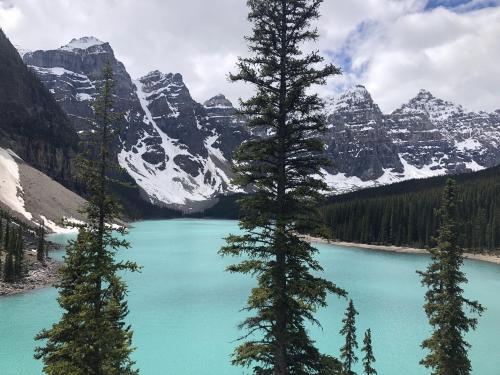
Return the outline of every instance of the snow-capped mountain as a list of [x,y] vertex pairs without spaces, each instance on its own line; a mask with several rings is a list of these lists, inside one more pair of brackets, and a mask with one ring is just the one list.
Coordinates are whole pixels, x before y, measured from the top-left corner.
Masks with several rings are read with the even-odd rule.
[[328,129],[324,137],[327,148],[327,153],[332,162],[331,166],[326,169],[326,178],[334,190],[342,191],[388,183],[409,179],[479,170],[500,164],[500,113],[468,112],[463,107],[437,98],[427,91],[421,90],[416,97],[389,114],[383,114],[364,86],[358,86],[340,95],[327,101]]
[[[69,116],[77,132],[83,135],[89,130],[89,123],[93,118],[92,101],[96,95],[101,69],[108,60],[111,64],[116,76],[116,108],[125,115],[120,139],[116,146],[116,155],[119,162],[142,189],[149,200],[158,205],[195,207],[219,194],[237,190],[230,183],[232,154],[237,147],[250,136],[244,119],[223,95],[218,95],[201,104],[193,100],[181,75],[154,71],[134,81],[127,72],[123,64],[116,59],[111,46],[92,37],[73,40],[67,45],[55,50],[27,52],[23,56],[24,61],[40,78]],[[414,178],[476,170],[500,164],[500,113],[468,112],[462,107],[434,97],[431,93],[423,90],[414,98],[390,114],[383,114],[364,86],[357,86],[343,94],[326,100],[327,130],[323,137],[326,145],[326,154],[332,163],[324,170],[326,180],[334,191],[338,192]]]
[[73,121],[76,131],[83,136],[88,132],[93,117],[92,102],[96,95],[102,68],[108,61],[113,69],[116,81],[116,110],[125,114],[119,142],[116,146],[117,159],[121,165],[144,191],[149,200],[155,204],[173,206],[195,206],[220,194],[236,190],[230,185],[231,169],[230,161],[233,150],[247,137],[244,123],[239,117],[229,101],[220,95],[209,100],[203,105],[193,100],[180,74],[164,74],[156,70],[134,81],[125,70],[124,65],[116,59],[110,45],[91,37],[72,40],[68,45],[55,50],[30,52],[23,55],[24,61],[39,77]]

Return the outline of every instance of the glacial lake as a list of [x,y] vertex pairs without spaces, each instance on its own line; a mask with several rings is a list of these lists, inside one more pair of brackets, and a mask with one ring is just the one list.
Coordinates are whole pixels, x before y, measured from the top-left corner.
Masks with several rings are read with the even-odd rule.
[[[240,333],[236,327],[245,315],[240,312],[255,281],[250,278],[224,272],[225,267],[232,261],[220,257],[217,252],[224,242],[223,237],[238,231],[237,222],[212,220],[172,220],[135,223],[128,237],[133,247],[119,256],[138,262],[143,268],[141,274],[129,274],[125,276],[129,289],[130,322],[134,330],[135,359],[142,375],[231,375],[250,374],[249,370],[230,366],[230,356]],[[320,250],[318,257],[325,269],[324,277],[348,290],[360,314],[358,318],[358,339],[360,346],[365,329],[372,328],[377,369],[381,375],[422,375],[430,373],[418,364],[424,354],[419,344],[430,332],[423,309],[424,290],[415,271],[424,269],[430,259],[424,255],[407,255],[325,245],[317,245]],[[48,288],[12,297],[0,298],[0,375],[40,375],[42,364],[33,359],[34,335],[42,329],[49,327],[61,315],[56,301],[56,289]],[[476,261],[466,261],[465,268],[470,281],[465,293],[477,299],[489,309],[480,320],[478,330],[466,336],[473,346],[470,352],[474,375],[497,375],[500,367],[500,266]],[[347,301],[331,297],[327,308],[320,310],[317,316],[323,325],[322,329],[312,327],[310,331],[321,351],[337,356],[343,339],[338,334]],[[68,236],[58,235],[52,239],[64,242]]]

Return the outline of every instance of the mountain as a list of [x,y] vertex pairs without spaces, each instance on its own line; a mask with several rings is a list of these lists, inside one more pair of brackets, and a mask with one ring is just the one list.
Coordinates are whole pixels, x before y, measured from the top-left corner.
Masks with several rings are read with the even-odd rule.
[[333,164],[325,170],[327,180],[338,193],[359,188],[381,185],[414,178],[422,178],[445,174],[452,174],[475,171],[500,164],[500,115],[498,111],[491,113],[467,111],[462,107],[435,97],[428,91],[421,90],[416,97],[389,114],[383,114],[363,85],[354,88],[327,101],[328,129],[324,137],[327,148],[326,152]]
[[89,122],[93,119],[92,101],[95,97],[101,69],[109,61],[115,73],[116,85],[116,110],[124,113],[120,139],[116,146],[117,160],[142,190],[145,198],[158,205],[195,208],[219,194],[236,190],[230,185],[232,152],[248,135],[244,122],[237,114],[231,103],[221,95],[212,98],[203,105],[193,100],[180,74],[166,74],[154,71],[136,80],[132,80],[122,63],[117,60],[110,45],[90,36],[72,40],[69,44],[55,50],[26,52],[23,56],[24,62],[36,73],[71,119],[75,130],[83,137],[89,130]]
[[67,116],[44,86],[38,79],[24,64],[18,52],[0,29],[0,147],[9,148],[21,158],[49,176],[66,185],[72,185],[72,170],[71,159],[78,147],[78,137],[73,129]]
[[[117,110],[125,113],[120,138],[115,147],[117,160],[139,187],[144,198],[156,205],[180,208],[184,210],[201,210],[211,205],[217,195],[238,192],[237,188],[230,184],[232,156],[236,148],[250,136],[244,116],[240,116],[229,100],[222,95],[218,95],[200,104],[192,98],[181,74],[154,71],[136,80],[131,79],[122,63],[117,60],[110,45],[91,36],[72,40],[69,44],[55,50],[23,52],[23,60],[37,75],[51,92],[71,120],[75,131],[84,137],[92,120],[92,101],[95,95],[102,66],[109,60],[115,72],[117,83]],[[391,113],[383,113],[364,86],[356,86],[340,95],[326,100],[327,130],[323,136],[330,165],[324,168],[325,179],[335,193],[411,179],[479,170],[500,164],[500,110],[492,113],[466,111],[463,107],[435,97],[429,91],[421,90],[415,97]]]
[[15,153],[9,149],[0,148],[0,211],[7,211],[12,216],[25,223],[39,223],[42,219],[49,230],[60,232],[65,230],[60,223],[63,218],[78,220],[83,219],[80,209],[85,202],[82,198],[45,174],[26,163]]

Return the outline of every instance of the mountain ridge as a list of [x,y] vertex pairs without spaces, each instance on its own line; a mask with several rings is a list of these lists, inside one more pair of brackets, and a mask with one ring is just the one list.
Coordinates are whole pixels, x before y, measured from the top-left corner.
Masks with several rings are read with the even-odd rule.
[[[117,60],[110,45],[90,36],[74,40],[57,50],[35,51],[24,54],[24,60],[46,85],[68,114],[80,135],[89,130],[84,126],[91,117],[91,102],[95,96],[94,86],[104,59],[110,61],[115,70],[117,79],[117,108],[126,113],[122,135],[116,146],[117,159],[143,191],[146,198],[155,204],[179,208],[193,208],[221,194],[230,194],[240,190],[230,183],[232,175],[232,154],[239,145],[253,134],[246,126],[246,120],[223,94],[219,94],[201,103],[194,100],[180,73],[165,73],[155,70],[133,81],[124,65]],[[337,193],[414,178],[473,171],[497,165],[500,161],[500,110],[492,113],[467,111],[461,106],[436,97],[423,88],[415,96],[390,113],[383,113],[364,86],[358,85],[342,94],[326,99],[327,131],[321,136],[326,145],[325,154],[332,163],[323,170],[326,181]]]

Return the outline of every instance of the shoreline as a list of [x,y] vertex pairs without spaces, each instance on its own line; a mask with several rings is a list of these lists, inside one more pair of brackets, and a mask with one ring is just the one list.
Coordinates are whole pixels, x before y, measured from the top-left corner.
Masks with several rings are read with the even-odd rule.
[[[356,243],[340,241],[328,240],[323,238],[315,237],[307,235],[303,235],[302,238],[309,242],[328,244],[343,247],[358,248],[362,249],[380,251],[404,254],[430,254],[427,250],[418,248],[394,246],[390,245],[376,245]],[[464,253],[464,258],[479,261],[500,265],[500,255],[473,253]]]
[[12,296],[21,294],[45,288],[54,286],[55,283],[59,281],[59,275],[58,271],[63,262],[52,259],[47,259],[44,266],[44,264],[37,263],[31,264],[27,275],[20,281],[12,283],[7,283],[0,280],[0,298]]

